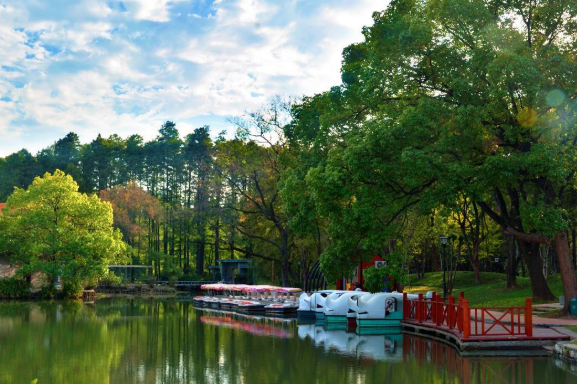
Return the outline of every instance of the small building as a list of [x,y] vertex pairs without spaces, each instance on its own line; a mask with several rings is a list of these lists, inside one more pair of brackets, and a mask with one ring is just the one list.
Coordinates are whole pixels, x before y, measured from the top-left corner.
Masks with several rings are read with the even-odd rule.
[[242,283],[254,283],[254,277],[252,273],[252,265],[251,260],[243,259],[234,259],[222,260],[218,260],[219,265],[209,267],[212,273],[212,279],[215,281],[222,281],[227,284]]

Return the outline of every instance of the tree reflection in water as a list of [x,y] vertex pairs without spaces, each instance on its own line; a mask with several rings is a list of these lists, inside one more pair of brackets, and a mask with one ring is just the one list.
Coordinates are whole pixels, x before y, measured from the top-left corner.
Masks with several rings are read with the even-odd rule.
[[119,299],[101,299],[94,306],[78,303],[0,303],[0,383],[27,383],[38,377],[38,383],[170,383],[245,383],[249,384],[270,383],[302,384],[397,383],[574,383],[577,376],[558,367],[554,358],[461,357],[451,346],[409,335],[361,336],[341,330],[329,330],[313,325],[298,325],[293,321],[194,309],[191,303],[173,300]]

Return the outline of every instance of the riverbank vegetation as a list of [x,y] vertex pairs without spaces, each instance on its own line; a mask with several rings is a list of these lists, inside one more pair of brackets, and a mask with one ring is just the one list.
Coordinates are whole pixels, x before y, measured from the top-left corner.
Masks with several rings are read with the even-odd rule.
[[[201,127],[182,138],[174,122],[163,123],[155,139],[146,143],[140,135],[99,137],[84,145],[73,132],[34,156],[24,149],[0,160],[0,201],[11,195],[13,186],[25,188],[36,175],[60,169],[75,179],[81,192],[109,201],[114,208],[114,224],[129,247],[125,255],[135,264],[153,265],[154,275],[209,279],[208,266],[223,258],[251,258],[260,275],[284,285],[302,285],[312,264],[318,259],[329,282],[350,274],[357,264],[379,254],[389,261],[386,273],[403,283],[411,272],[422,278],[443,267],[448,270],[450,292],[457,285],[463,269],[473,272],[475,286],[494,284],[485,271],[502,273],[504,279],[494,283],[513,292],[529,283],[534,300],[551,301],[560,293],[547,278],[556,275],[566,298],[577,297],[576,255],[577,94],[573,85],[577,82],[577,6],[572,2],[482,2],[435,0],[420,2],[397,0],[373,16],[374,24],[363,30],[364,41],[343,49],[342,83],[322,93],[297,99],[275,98],[262,109],[231,120],[237,130],[235,138],[211,136],[208,127]],[[440,234],[450,237],[445,249],[438,243]]]

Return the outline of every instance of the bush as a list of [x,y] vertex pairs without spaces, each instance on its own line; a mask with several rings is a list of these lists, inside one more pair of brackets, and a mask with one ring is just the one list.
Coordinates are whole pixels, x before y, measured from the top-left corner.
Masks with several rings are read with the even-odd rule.
[[203,280],[202,276],[199,275],[194,273],[188,273],[190,274],[185,274],[179,277],[181,278],[177,279],[180,281],[201,281]]
[[122,277],[118,276],[113,273],[110,272],[105,275],[99,280],[98,285],[106,287],[115,286],[117,286],[121,285],[122,281]]
[[83,290],[83,286],[81,282],[76,280],[67,280],[63,282],[62,292],[64,297],[69,298],[79,298]]
[[3,279],[0,279],[0,298],[9,299],[14,299],[25,298],[29,296],[30,292],[30,284],[26,281],[21,279],[15,278],[7,278]]
[[38,293],[38,296],[42,299],[51,299],[55,297],[57,293],[57,289],[55,285],[52,283],[48,283],[43,286],[42,287]]

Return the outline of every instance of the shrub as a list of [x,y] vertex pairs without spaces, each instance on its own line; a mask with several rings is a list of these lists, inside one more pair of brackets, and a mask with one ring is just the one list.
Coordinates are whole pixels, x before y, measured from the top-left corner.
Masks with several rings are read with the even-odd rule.
[[76,280],[67,280],[63,282],[62,292],[65,298],[78,298],[81,294],[83,290],[83,286],[81,282]]
[[194,273],[188,273],[190,274],[185,274],[181,276],[178,280],[181,281],[199,281],[203,280],[202,276],[199,275]]
[[38,296],[42,299],[51,299],[55,297],[57,293],[57,289],[55,285],[54,284],[50,282],[42,286],[42,287],[38,293]]
[[100,279],[98,283],[99,285],[107,287],[112,286],[116,286],[121,285],[122,281],[122,277],[118,276],[113,273],[109,272],[101,278]]
[[0,298],[11,299],[16,299],[28,297],[30,293],[30,285],[27,281],[13,277],[13,278],[0,279]]

